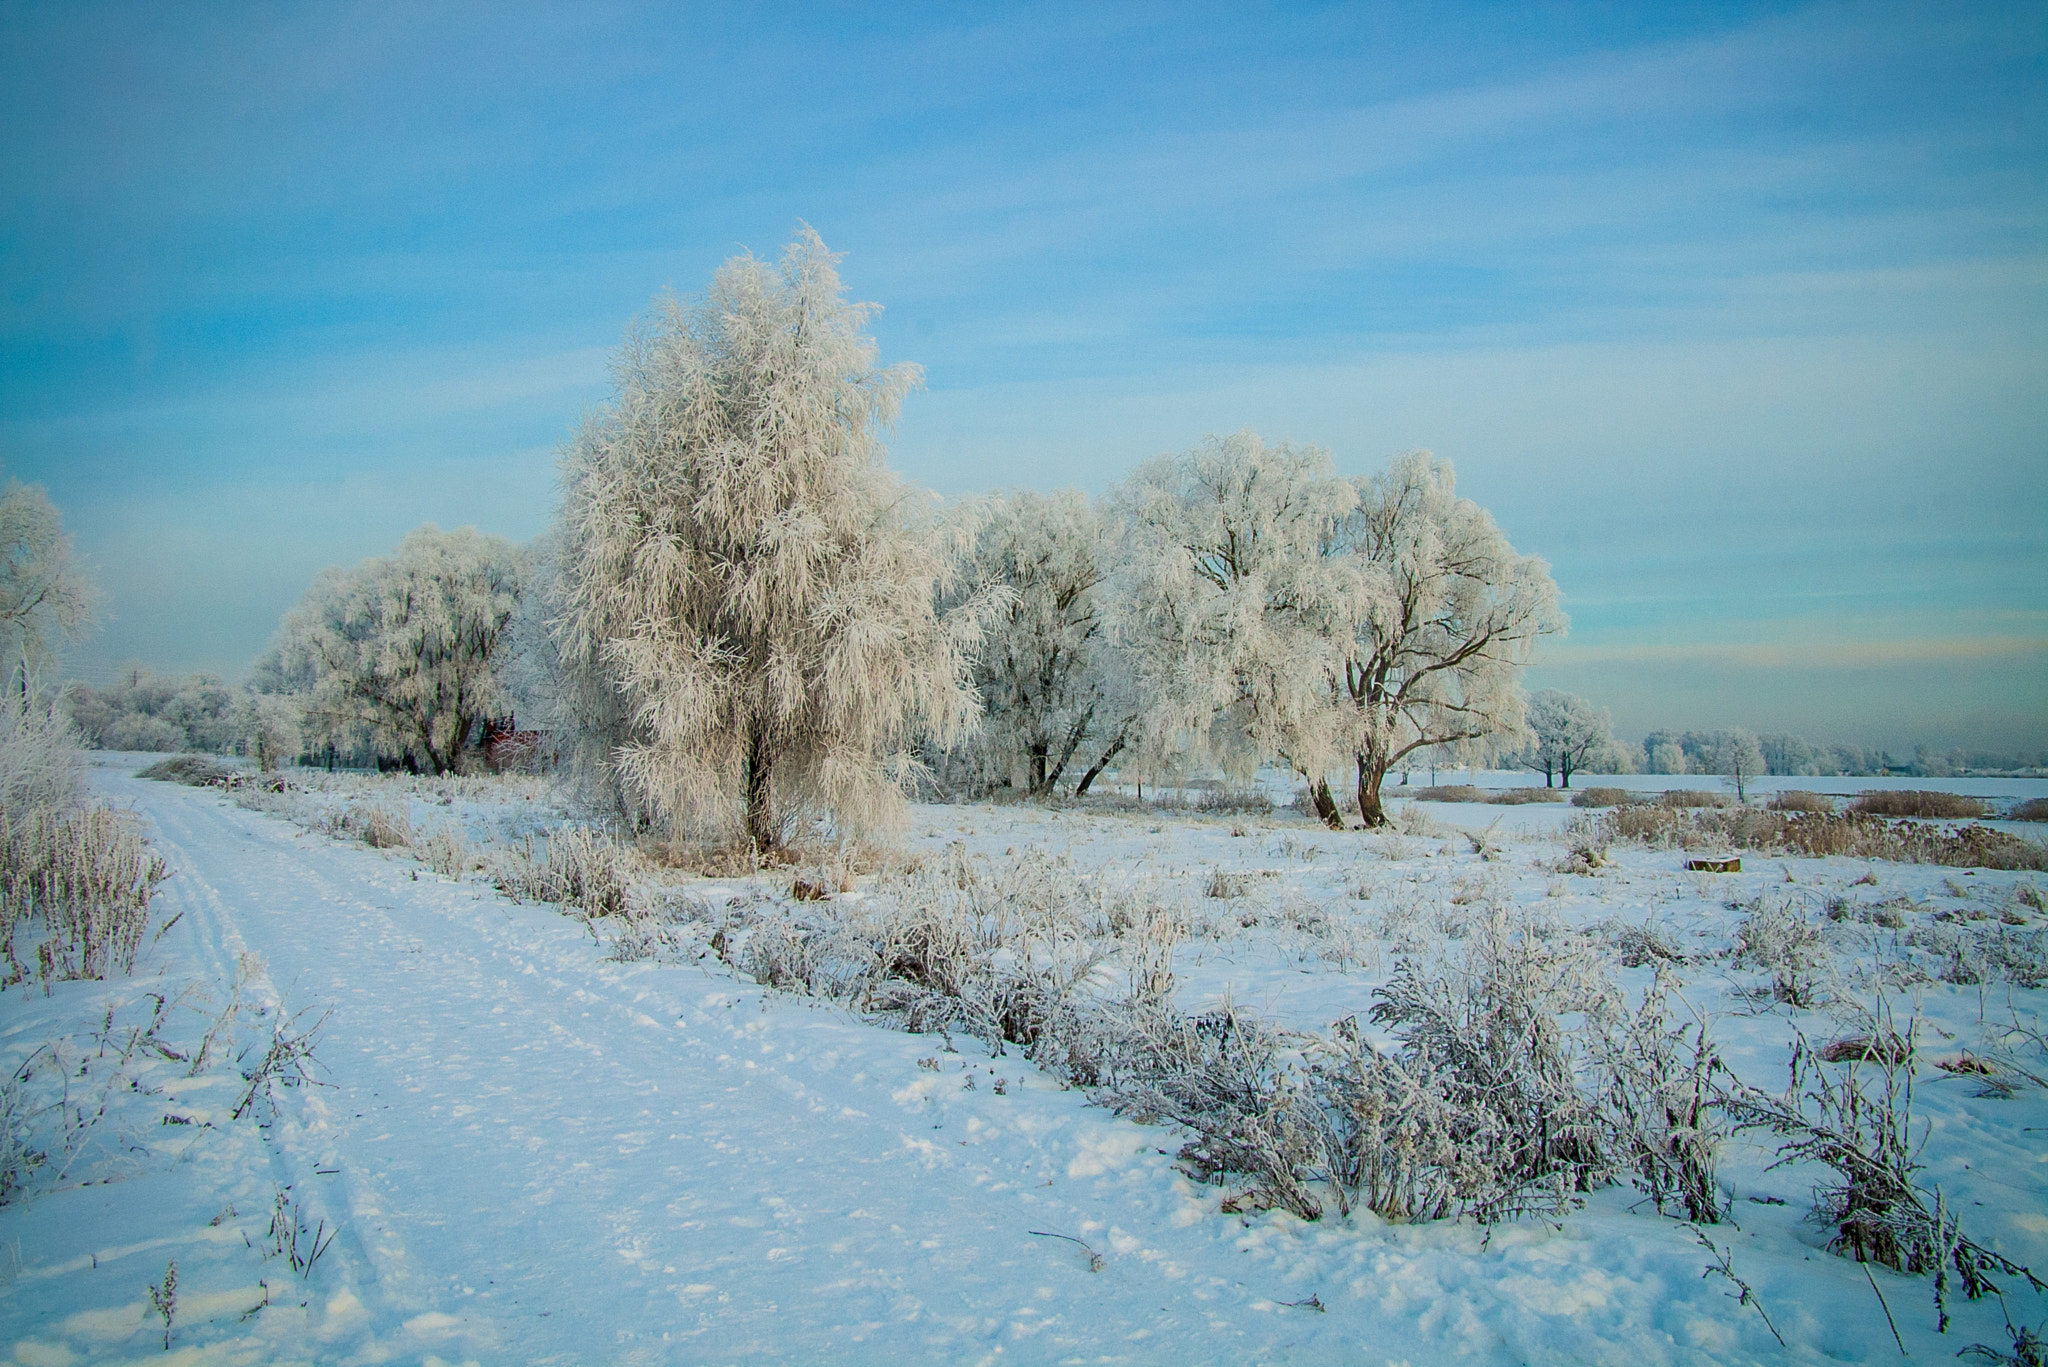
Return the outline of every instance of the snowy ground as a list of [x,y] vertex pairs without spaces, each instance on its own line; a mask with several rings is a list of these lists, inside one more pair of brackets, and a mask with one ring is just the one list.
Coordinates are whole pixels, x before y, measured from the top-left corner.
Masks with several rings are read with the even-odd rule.
[[[1227,1190],[1191,1181],[1174,1163],[1184,1134],[1119,1118],[1010,1053],[894,1030],[809,999],[764,991],[713,957],[621,964],[585,921],[237,806],[218,792],[132,779],[133,760],[103,756],[98,791],[143,813],[176,873],[158,895],[165,931],[134,979],[0,999],[0,1048],[11,1067],[56,1040],[77,1098],[106,1110],[70,1172],[0,1210],[0,1342],[18,1363],[164,1360],[166,1324],[147,1294],[177,1264],[171,1349],[191,1362],[1565,1362],[1888,1361],[1900,1353],[1870,1281],[1803,1218],[1815,1171],[1769,1168],[1770,1152],[1738,1138],[1721,1162],[1735,1220],[1708,1229],[1788,1345],[1716,1275],[1696,1235],[1617,1186],[1558,1222],[1389,1226],[1368,1214],[1304,1223],[1280,1211],[1224,1213]],[[1455,938],[1487,906],[1589,927],[1646,923],[1695,953],[1684,988],[1747,1080],[1777,1089],[1795,1026],[1819,1042],[1853,1025],[1852,991],[1829,1010],[1793,1010],[1750,995],[1771,976],[1724,956],[1747,902],[1786,907],[1824,928],[1835,967],[1911,959],[1900,938],[1916,926],[2004,920],[2038,930],[2040,876],[1839,860],[1749,859],[1739,876],[1687,875],[1673,853],[1617,850],[1618,866],[1593,877],[1555,873],[1564,807],[1445,807],[1435,835],[1334,833],[1296,819],[976,806],[918,808],[908,848],[1071,862],[1143,882],[1187,905],[1191,930],[1176,948],[1177,1002],[1191,1012],[1226,996],[1300,1030],[1364,1011],[1405,947]],[[2048,1072],[2037,1038],[2048,990],[1930,978],[1895,993],[1922,1021],[1917,1109],[1929,1131],[1923,1162],[1974,1238],[2040,1270],[2048,1261],[2048,1100],[2024,1080],[2008,1096],[1935,1066],[1967,1049]],[[1910,1357],[1948,1360],[1970,1342],[2008,1343],[1998,1302],[1960,1303],[1949,1334],[1935,1335],[1930,1278],[1874,1272]],[[252,1050],[322,1014],[316,1086],[279,1087],[235,1116]],[[556,815],[535,787],[437,809],[475,832],[544,828]],[[197,1050],[241,970],[244,1005],[203,1067]],[[1498,858],[1483,859],[1450,824],[1481,831],[1500,816]],[[2048,1318],[2043,1298],[2007,1284],[2015,1324]],[[302,1221],[301,1253],[336,1232],[303,1275],[280,1247]],[[692,890],[715,901],[747,887],[701,879]],[[416,829],[436,818],[437,803],[413,797]],[[1638,993],[1648,970],[1616,969]]]

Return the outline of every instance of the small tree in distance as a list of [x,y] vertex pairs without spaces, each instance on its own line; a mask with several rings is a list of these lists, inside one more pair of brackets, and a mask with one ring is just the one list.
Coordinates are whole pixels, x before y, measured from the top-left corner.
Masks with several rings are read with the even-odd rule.
[[[495,657],[522,590],[523,562],[512,543],[468,528],[445,532],[429,523],[408,535],[395,555],[323,572],[282,624],[269,657],[257,663],[257,677],[267,690],[295,692],[309,732],[339,745],[367,744],[442,774],[452,769],[481,721],[501,710],[503,699]],[[285,743],[291,710],[273,706],[266,715],[250,717],[259,747]]]
[[986,585],[999,585],[1010,592],[1009,604],[995,613],[972,676],[986,713],[969,750],[982,782],[1000,782],[1021,769],[1021,787],[1037,796],[1054,790],[1091,736],[1098,750],[1113,742],[1102,738],[1121,721],[1107,692],[1107,646],[1101,587],[1108,574],[1103,524],[1083,492],[1069,489],[1047,496],[1023,489],[999,494],[963,510],[977,525],[955,598],[963,602]]
[[1737,728],[1723,730],[1715,733],[1712,751],[1719,772],[1736,790],[1739,800],[1746,800],[1747,784],[1765,771],[1765,758],[1757,737],[1749,731]]
[[1536,692],[1528,703],[1526,724],[1532,737],[1524,756],[1523,765],[1544,773],[1547,787],[1553,786],[1554,777],[1568,790],[1573,773],[1590,765],[1613,765],[1620,753],[1614,739],[1609,711],[1595,708],[1582,697],[1552,689]]
[[935,603],[952,576],[956,550],[930,499],[902,486],[883,465],[880,435],[920,376],[915,366],[876,367],[876,345],[863,331],[872,306],[847,303],[826,245],[806,226],[774,267],[749,255],[727,261],[701,300],[664,299],[629,335],[614,363],[614,395],[575,435],[561,459],[564,496],[557,529],[561,614],[555,623],[561,661],[600,672],[626,705],[627,733],[605,761],[652,814],[674,826],[738,826],[757,852],[783,846],[799,817],[831,817],[843,833],[895,824],[904,789],[921,771],[912,749],[926,735],[949,745],[977,719],[967,670],[995,595],[978,595],[941,616]]

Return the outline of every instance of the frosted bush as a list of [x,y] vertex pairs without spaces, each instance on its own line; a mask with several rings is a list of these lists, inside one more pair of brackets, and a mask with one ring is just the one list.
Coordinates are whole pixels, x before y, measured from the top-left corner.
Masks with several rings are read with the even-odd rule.
[[77,752],[69,726],[56,711],[19,696],[0,697],[0,809],[12,812],[76,803],[82,794]]

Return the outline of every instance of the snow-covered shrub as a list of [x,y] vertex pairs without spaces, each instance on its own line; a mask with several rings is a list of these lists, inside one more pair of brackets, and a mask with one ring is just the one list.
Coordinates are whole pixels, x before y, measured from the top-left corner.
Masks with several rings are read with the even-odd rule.
[[16,695],[0,697],[0,810],[15,812],[76,803],[82,794],[75,740],[67,722],[53,709]]
[[224,785],[232,779],[233,771],[210,758],[195,754],[181,754],[152,764],[139,771],[137,777],[158,781],[172,782],[197,787]]
[[1594,1034],[1593,1049],[1599,1081],[1598,1103],[1608,1143],[1618,1161],[1633,1170],[1634,1183],[1652,1199],[1660,1213],[1675,1205],[1693,1223],[1717,1223],[1722,1213],[1715,1180],[1716,1155],[1725,1129],[1713,1108],[1724,1069],[1703,1020],[1674,1020],[1668,1002],[1673,986],[1662,965],[1679,957],[1654,937],[1645,935],[1643,955],[1658,960],[1659,973],[1637,1009],[1624,1015],[1617,1028]]
[[223,752],[231,748],[236,737],[232,716],[237,694],[214,674],[160,675],[131,664],[115,683],[99,689],[84,683],[73,683],[65,690],[65,704],[86,745],[106,750]]
[[623,914],[629,908],[633,882],[633,855],[630,848],[600,831],[586,826],[564,826],[550,833],[537,847],[533,836],[517,842],[497,855],[490,872],[496,887],[516,901],[550,902],[574,909],[592,919]]
[[1377,994],[1370,1016],[1399,1040],[1402,1060],[1415,1072],[1433,1072],[1437,1085],[1461,1117],[1463,1147],[1481,1155],[1488,1183],[1459,1195],[1465,1210],[1483,1219],[1498,1219],[1539,1208],[1562,1209],[1580,1192],[1607,1180],[1610,1170],[1596,1108],[1580,1088],[1561,1016],[1612,1011],[1612,992],[1588,943],[1515,921],[1497,911],[1434,971],[1406,960]]
[[1081,885],[1072,866],[1064,860],[1013,860],[995,866],[962,854],[878,890],[843,928],[841,947],[858,950],[871,965],[862,978],[860,1001],[866,1009],[900,1016],[909,1028],[959,1030],[995,1044],[1014,1043],[1050,1066],[1089,1070],[1082,1055],[1083,1017],[1093,1005],[1089,982],[1111,951],[1101,920],[1101,890]]
[[[112,972],[130,973],[146,928],[150,897],[170,872],[160,857],[149,851],[131,814],[96,805],[29,809],[0,808],[0,956],[5,962],[3,986],[21,983],[33,974],[47,989],[52,981],[107,978]],[[34,970],[22,961],[25,953],[34,959]]]
[[1228,1003],[1193,1019],[1163,1008],[1136,1012],[1123,1019],[1106,1077],[1106,1098],[1119,1112],[1153,1120],[1172,1120],[1197,1136],[1180,1150],[1179,1161],[1197,1178],[1214,1181],[1234,1176],[1248,1181],[1254,1203],[1280,1206],[1306,1221],[1321,1218],[1326,1200],[1348,1201],[1349,1190],[1331,1166],[1337,1143],[1328,1114],[1316,1103],[1302,1050],[1308,1040],[1271,1027]]
[[708,907],[692,899],[680,902],[660,903],[644,908],[630,906],[625,914],[611,919],[607,938],[609,959],[618,962],[684,962],[691,954],[694,944],[690,929],[695,923],[711,921],[712,917]]
[[1781,812],[1832,813],[1836,810],[1834,799],[1826,795],[1806,790],[1785,790],[1775,794],[1767,804],[1768,810]]
[[148,752],[181,751],[192,747],[185,729],[164,718],[130,713],[113,718],[104,726],[96,729],[92,737],[99,748],[110,750]]
[[1328,1037],[1280,1031],[1231,1006],[1189,1020],[1159,1009],[1115,1016],[1105,1097],[1126,1113],[1174,1120],[1196,1133],[1181,1158],[1200,1177],[1246,1179],[1250,1198],[1313,1220],[1333,1201],[1341,1212],[1362,1204],[1389,1219],[1416,1220],[1463,1214],[1486,1222],[1566,1208],[1591,1187],[1625,1174],[1656,1201],[1698,1221],[1718,1218],[1713,1172],[1718,1133],[1709,1110],[1718,1061],[1701,1025],[1673,1021],[1665,982],[1656,983],[1635,1011],[1625,1011],[1588,944],[1546,927],[1517,926],[1496,913],[1456,953],[1435,963],[1407,960],[1378,996],[1372,1014],[1396,1039],[1392,1054],[1367,1044],[1353,1021],[1340,1021]]
[[1631,803],[1605,812],[1600,819],[1612,839],[1662,848],[1750,849],[1818,858],[1845,857],[1998,869],[2048,870],[2048,845],[1977,823],[1952,829],[1910,820],[1890,821],[1863,813],[1789,813],[1750,808],[1703,810]]
[[1663,807],[1675,809],[1724,808],[1732,805],[1734,800],[1729,794],[1699,789],[1671,789],[1658,794],[1656,801]]
[[890,1017],[906,1030],[965,1033],[1000,1048],[1015,1044],[1043,1066],[1087,1084],[1100,1072],[1101,1015],[1109,1001],[1096,973],[1118,946],[1119,925],[1130,949],[1129,989],[1133,997],[1158,997],[1171,988],[1170,956],[1182,919],[1172,907],[1137,905],[1129,891],[1083,882],[1066,859],[977,860],[956,846],[946,856],[905,872],[882,875],[874,891],[857,901],[801,902],[765,910],[712,937],[714,951],[764,984],[844,1001],[855,1009]]

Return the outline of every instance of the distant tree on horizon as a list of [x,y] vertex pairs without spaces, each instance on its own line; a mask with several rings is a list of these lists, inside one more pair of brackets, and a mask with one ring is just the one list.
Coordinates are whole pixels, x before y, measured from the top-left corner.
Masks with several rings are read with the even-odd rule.
[[[466,528],[446,532],[429,523],[407,535],[394,555],[325,570],[284,620],[266,657],[257,663],[258,692],[291,696],[310,740],[347,747],[362,745],[424,765],[436,774],[452,771],[484,720],[502,712],[505,698],[495,659],[523,589],[524,558],[512,542]],[[248,715],[259,747],[281,744],[285,717],[276,708]]]

